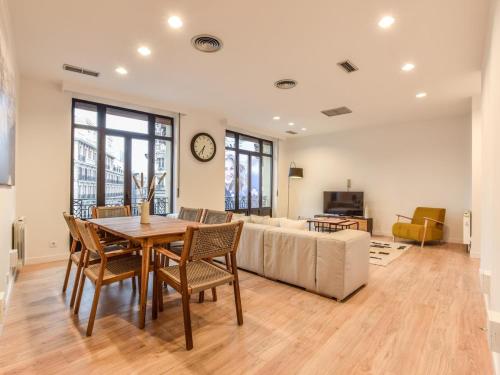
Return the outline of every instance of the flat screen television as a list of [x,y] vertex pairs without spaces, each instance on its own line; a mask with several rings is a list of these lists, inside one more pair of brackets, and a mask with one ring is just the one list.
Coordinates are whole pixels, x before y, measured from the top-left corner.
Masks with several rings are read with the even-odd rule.
[[331,214],[343,216],[363,216],[364,210],[364,192],[347,192],[337,191],[335,192],[324,192],[324,214]]

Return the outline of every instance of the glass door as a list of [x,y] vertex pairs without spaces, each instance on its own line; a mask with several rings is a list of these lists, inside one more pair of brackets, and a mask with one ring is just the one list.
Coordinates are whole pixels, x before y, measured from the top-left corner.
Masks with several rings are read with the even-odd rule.
[[125,169],[125,138],[117,136],[108,136],[106,136],[105,171],[105,206],[125,205],[124,175]]
[[148,195],[150,186],[149,172],[150,168],[149,140],[132,138],[130,142],[130,153],[131,177],[130,186],[131,188],[130,203],[133,216],[139,214],[139,206],[144,200],[149,199]]

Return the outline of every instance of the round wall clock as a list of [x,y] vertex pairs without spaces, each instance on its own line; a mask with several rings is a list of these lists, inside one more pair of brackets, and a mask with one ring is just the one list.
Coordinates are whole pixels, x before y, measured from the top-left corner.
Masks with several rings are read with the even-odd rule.
[[198,133],[192,138],[191,145],[191,151],[194,157],[198,160],[202,162],[207,162],[213,159],[216,153],[216,144],[213,138],[209,134],[205,133]]

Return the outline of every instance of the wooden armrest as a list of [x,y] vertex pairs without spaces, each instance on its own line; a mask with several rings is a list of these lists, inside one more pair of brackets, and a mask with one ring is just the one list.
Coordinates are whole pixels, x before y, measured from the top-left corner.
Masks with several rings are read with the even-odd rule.
[[181,258],[176,254],[164,248],[160,247],[155,247],[154,250],[155,251],[166,256],[171,259],[177,262],[180,262]]
[[424,216],[424,220],[432,221],[442,225],[444,225],[444,222],[439,221],[431,218],[425,217]]
[[414,220],[411,218],[403,215],[397,214],[395,215],[399,218],[400,217],[404,218],[408,220]]
[[115,238],[108,240],[109,241],[102,239],[104,240],[100,240],[100,243],[104,246],[115,244],[117,244],[125,242],[129,242],[128,240],[124,239],[117,239],[115,236]]
[[108,252],[105,253],[106,257],[109,258],[130,254],[135,251],[139,251],[142,249],[140,248],[125,248],[123,249],[119,249]]

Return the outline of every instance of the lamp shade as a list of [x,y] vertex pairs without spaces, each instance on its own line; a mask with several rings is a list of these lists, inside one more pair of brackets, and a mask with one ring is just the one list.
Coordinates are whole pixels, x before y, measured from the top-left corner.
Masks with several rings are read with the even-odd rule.
[[289,178],[294,178],[299,179],[303,178],[303,168],[291,167],[290,166],[289,173]]

